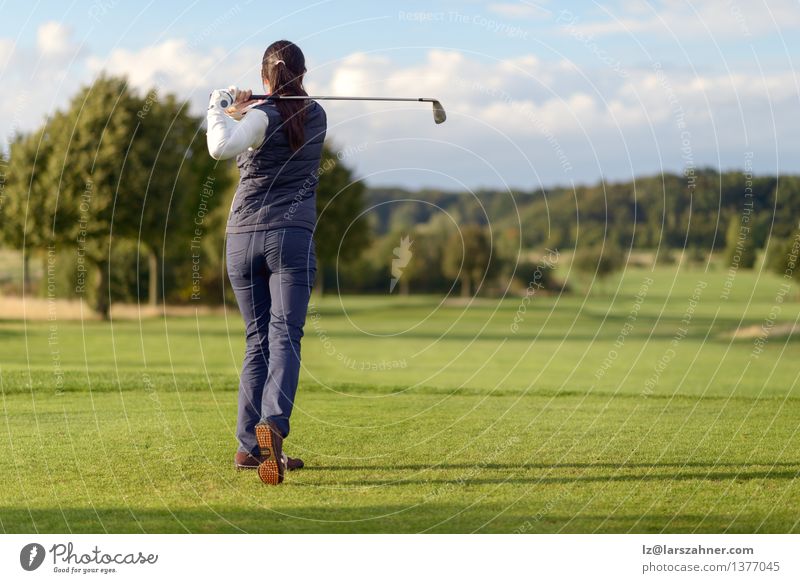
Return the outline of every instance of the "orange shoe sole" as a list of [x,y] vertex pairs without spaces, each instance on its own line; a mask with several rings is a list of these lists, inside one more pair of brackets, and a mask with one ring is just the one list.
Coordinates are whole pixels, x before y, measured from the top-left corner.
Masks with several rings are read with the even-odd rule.
[[282,462],[275,454],[273,446],[273,436],[272,432],[266,424],[260,424],[255,427],[257,442],[259,446],[261,456],[265,458],[258,467],[258,475],[262,482],[269,485],[277,485],[283,482],[283,472],[280,465]]

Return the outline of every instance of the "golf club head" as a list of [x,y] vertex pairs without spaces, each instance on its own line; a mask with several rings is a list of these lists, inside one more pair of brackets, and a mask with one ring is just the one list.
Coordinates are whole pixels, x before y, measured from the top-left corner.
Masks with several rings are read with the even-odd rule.
[[433,100],[433,114],[435,123],[439,124],[443,123],[446,119],[446,114],[444,109],[440,102],[436,100]]

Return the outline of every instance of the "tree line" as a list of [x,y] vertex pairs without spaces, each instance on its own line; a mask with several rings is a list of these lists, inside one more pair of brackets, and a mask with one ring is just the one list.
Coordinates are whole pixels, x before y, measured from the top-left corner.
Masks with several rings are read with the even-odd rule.
[[[387,246],[406,233],[415,232],[425,247],[440,245],[450,251],[463,244],[458,236],[432,235],[467,226],[483,229],[491,243],[494,264],[486,273],[507,282],[520,267],[523,274],[535,269],[536,258],[546,255],[548,250],[570,251],[573,270],[602,278],[624,265],[638,251],[651,251],[656,263],[673,263],[680,257],[685,263],[702,265],[714,259],[722,268],[753,269],[759,254],[765,258],[765,266],[773,272],[800,279],[800,268],[796,268],[800,235],[800,175],[758,176],[739,171],[721,172],[708,168],[697,170],[691,177],[667,173],[625,181],[531,190],[480,190],[472,192],[455,192],[432,189],[413,191],[401,188],[369,188],[367,196],[372,209],[372,226],[376,239],[387,239]],[[445,291],[451,282],[446,277],[437,282],[437,291]],[[425,261],[427,274],[434,268],[435,261]],[[551,285],[555,290],[564,286],[551,278]],[[462,253],[475,257],[475,251],[466,249]],[[446,263],[437,274],[447,275]],[[366,265],[360,272],[370,273]]]
[[[601,278],[623,265],[633,250],[656,250],[657,261],[669,261],[677,251],[700,263],[716,252],[728,267],[753,268],[758,252],[766,253],[767,265],[776,272],[800,277],[795,265],[800,244],[800,176],[761,177],[741,172],[696,171],[692,178],[667,173],[620,182],[532,190],[453,192],[432,189],[368,188],[343,161],[334,144],[325,143],[317,193],[319,219],[315,235],[319,265],[316,291],[371,293],[425,293],[498,294],[523,290],[533,282],[543,289],[563,291],[568,285],[554,277],[555,265],[540,260],[570,249],[573,269]],[[105,318],[113,302],[232,302],[224,273],[224,226],[239,177],[233,161],[217,162],[206,153],[204,119],[190,114],[186,102],[153,88],[143,94],[132,89],[125,78],[103,75],[74,95],[65,109],[54,113],[35,131],[15,135],[10,143],[0,195],[3,246],[22,250],[26,290],[84,298]],[[37,283],[29,279],[31,259],[46,262],[46,281]]]

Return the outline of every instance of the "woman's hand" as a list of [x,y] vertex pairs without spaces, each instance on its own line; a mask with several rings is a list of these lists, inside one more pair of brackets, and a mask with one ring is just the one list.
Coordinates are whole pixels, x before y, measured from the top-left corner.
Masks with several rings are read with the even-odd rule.
[[231,86],[228,90],[234,99],[234,103],[225,109],[225,113],[235,120],[239,121],[250,107],[251,107],[261,102],[260,101],[251,99],[252,91],[250,90],[241,90],[234,86]]

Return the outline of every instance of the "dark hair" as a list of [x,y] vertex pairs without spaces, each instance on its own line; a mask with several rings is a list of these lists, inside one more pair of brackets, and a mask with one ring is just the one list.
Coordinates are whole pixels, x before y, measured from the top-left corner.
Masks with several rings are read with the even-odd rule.
[[[262,59],[262,78],[268,81],[272,95],[308,95],[302,84],[303,76],[306,71],[304,55],[298,46],[288,40],[280,40],[271,44],[266,50]],[[283,121],[282,126],[288,140],[290,147],[294,153],[302,146],[305,140],[304,129],[307,108],[309,104],[309,100],[275,100],[275,104],[281,115]]]

